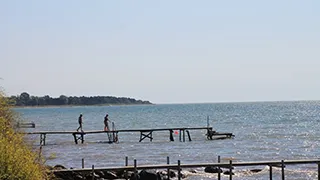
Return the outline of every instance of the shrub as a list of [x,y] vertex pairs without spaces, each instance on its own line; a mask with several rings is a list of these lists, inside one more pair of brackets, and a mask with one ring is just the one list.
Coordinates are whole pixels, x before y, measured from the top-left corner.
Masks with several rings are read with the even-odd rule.
[[24,143],[24,138],[22,134],[15,131],[14,127],[17,117],[11,109],[10,103],[0,91],[0,179],[13,180],[19,179],[28,180],[39,180],[48,179],[47,173],[45,168],[42,164],[36,153],[32,151],[31,147]]

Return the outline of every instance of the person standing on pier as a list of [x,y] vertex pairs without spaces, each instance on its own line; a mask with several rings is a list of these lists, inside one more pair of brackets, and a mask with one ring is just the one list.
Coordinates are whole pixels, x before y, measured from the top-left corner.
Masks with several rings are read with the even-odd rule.
[[82,126],[83,122],[82,119],[82,115],[81,113],[78,119],[79,127],[78,126],[77,131],[78,132],[80,128],[82,133],[83,131]]
[[109,129],[108,122],[109,124],[108,114],[106,114],[106,116],[104,118],[104,123],[105,127],[104,125],[104,131],[109,131]]

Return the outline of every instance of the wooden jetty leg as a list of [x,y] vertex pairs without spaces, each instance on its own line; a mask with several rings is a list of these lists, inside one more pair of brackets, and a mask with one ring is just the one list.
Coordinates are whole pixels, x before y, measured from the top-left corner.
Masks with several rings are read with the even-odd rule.
[[112,142],[115,142],[115,134],[116,133],[112,132]]
[[[125,180],[128,180],[128,171],[126,170],[125,169],[124,174]],[[128,158],[126,155],[125,160],[125,166],[128,166]]]
[[42,146],[42,140],[43,142],[42,138],[42,134],[40,134],[40,146]]
[[232,180],[232,172],[233,174],[232,169],[232,160],[230,160],[230,166],[229,170],[230,174],[229,176],[229,180]]
[[84,141],[84,133],[81,133],[81,142],[83,145]]
[[94,165],[92,165],[92,173],[91,171],[92,176],[92,180],[94,180]]
[[115,131],[114,133],[115,129],[115,125],[113,121],[112,123],[112,142],[115,142]]
[[[170,168],[167,168],[167,179],[170,180]],[[170,160],[168,155],[167,157],[167,162],[168,166],[170,164]]]
[[40,146],[42,146],[42,140],[43,142],[42,135],[42,134],[40,134]]
[[149,138],[151,142],[153,140],[152,133],[154,131],[148,131],[150,133],[146,134],[143,133],[147,131],[141,131],[140,132],[140,138],[139,142],[140,142],[146,138]]
[[269,165],[269,179],[272,180],[272,165]]
[[318,180],[320,180],[320,163],[317,163],[318,167]]
[[207,138],[208,140],[212,140],[213,133],[212,129],[211,131],[209,127],[207,130]]
[[118,143],[118,132],[116,132],[115,135],[114,142]]
[[150,141],[154,140],[153,139],[152,135],[152,131],[148,134],[150,134]]
[[44,134],[43,141],[43,145],[47,144],[46,143],[46,134]]
[[77,133],[73,133],[75,144],[78,144],[78,140],[76,134]]
[[40,145],[42,146],[43,145],[44,147],[45,143],[46,135],[45,133],[41,133],[40,136]]
[[282,167],[281,165],[282,173],[282,180],[285,180],[285,176],[284,169],[285,165],[284,164],[284,160],[282,160],[281,163]]
[[173,134],[173,130],[169,130],[170,134],[170,141],[174,141]]
[[137,164],[137,161],[138,160],[134,159],[134,176],[136,180],[138,176]]
[[183,130],[183,142],[185,142],[185,130]]
[[191,138],[189,131],[190,130],[186,130],[188,137],[189,141],[192,141]]
[[[220,169],[221,169],[219,165],[218,170],[218,180],[221,180],[221,174]],[[218,163],[222,162],[221,161],[220,156],[218,156]]]
[[[76,133],[72,133],[72,134],[74,137],[75,144],[78,144],[78,140],[81,140],[82,145],[84,142],[84,137],[85,133],[83,132],[79,133],[75,132]],[[77,138],[77,134],[80,134],[79,138],[78,136]]]
[[112,135],[108,132],[107,131],[108,141],[110,143],[112,143],[111,136]]
[[180,160],[178,160],[178,180],[181,180],[181,175],[182,177],[181,172],[181,167]]

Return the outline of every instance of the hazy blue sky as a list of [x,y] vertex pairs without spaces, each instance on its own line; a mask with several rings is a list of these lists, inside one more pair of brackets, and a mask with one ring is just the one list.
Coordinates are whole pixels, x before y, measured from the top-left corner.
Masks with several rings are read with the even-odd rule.
[[64,0],[44,1],[2,0],[0,4],[0,83],[7,95],[16,95],[25,91],[32,95],[40,96],[47,95],[57,97],[61,94],[69,96],[90,96],[101,95],[106,96],[129,97],[150,101],[154,103],[186,103],[291,100],[320,100],[320,1],[297,0],[239,1],[216,1],[212,0],[192,1],[187,0],[147,1],[98,1]]

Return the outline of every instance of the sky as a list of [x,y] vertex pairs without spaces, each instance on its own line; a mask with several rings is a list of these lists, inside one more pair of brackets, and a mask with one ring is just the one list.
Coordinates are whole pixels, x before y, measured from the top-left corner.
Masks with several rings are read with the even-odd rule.
[[267,101],[320,100],[320,16],[320,0],[279,0],[258,1],[254,0],[228,1],[200,0],[202,1],[176,0],[152,1],[148,0],[130,1],[111,1],[57,0],[53,1],[33,0],[23,1],[19,0],[2,0],[0,4],[0,84],[7,96],[20,95],[23,91],[35,96],[48,95],[52,97],[67,96],[106,96],[127,97],[149,101],[156,104]]

